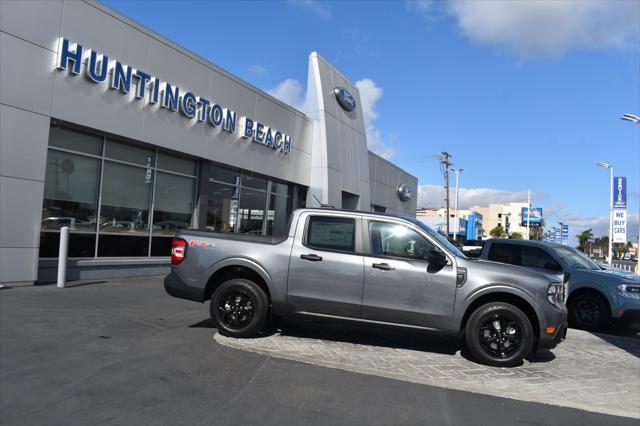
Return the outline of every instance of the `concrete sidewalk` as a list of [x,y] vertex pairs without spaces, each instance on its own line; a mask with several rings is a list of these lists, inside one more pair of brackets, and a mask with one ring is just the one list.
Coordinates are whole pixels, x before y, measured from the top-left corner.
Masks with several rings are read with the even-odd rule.
[[[164,292],[161,278],[142,278],[83,284],[64,289],[51,286],[0,289],[0,425],[162,425],[255,424],[266,425],[321,424],[342,425],[437,424],[458,425],[493,424],[634,425],[638,420],[435,387],[310,365],[229,348],[213,341],[215,330],[208,319],[208,306],[168,297]],[[384,338],[376,343],[385,346]]]

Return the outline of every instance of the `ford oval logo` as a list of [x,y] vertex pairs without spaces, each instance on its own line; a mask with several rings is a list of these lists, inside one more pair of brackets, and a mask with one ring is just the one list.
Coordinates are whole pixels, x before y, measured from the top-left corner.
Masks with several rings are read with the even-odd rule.
[[411,189],[407,184],[403,184],[398,187],[398,195],[401,201],[405,202],[411,199],[412,193]]
[[342,87],[337,87],[334,89],[334,93],[338,102],[341,106],[341,107],[347,111],[353,111],[356,107],[356,103],[355,99],[348,90]]

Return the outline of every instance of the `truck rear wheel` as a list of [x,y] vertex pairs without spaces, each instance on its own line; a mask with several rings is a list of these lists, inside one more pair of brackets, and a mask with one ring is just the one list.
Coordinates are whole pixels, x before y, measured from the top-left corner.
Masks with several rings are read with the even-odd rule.
[[471,314],[466,327],[466,343],[471,354],[477,361],[488,365],[506,367],[519,365],[522,361],[531,351],[534,341],[534,336],[532,326],[527,316],[517,307],[505,302],[491,302],[479,307]]
[[258,285],[248,279],[232,279],[225,282],[216,289],[212,296],[210,304],[210,311],[211,317],[216,324],[219,333],[226,336],[240,338],[255,336],[263,329],[267,321],[269,308],[266,294]]

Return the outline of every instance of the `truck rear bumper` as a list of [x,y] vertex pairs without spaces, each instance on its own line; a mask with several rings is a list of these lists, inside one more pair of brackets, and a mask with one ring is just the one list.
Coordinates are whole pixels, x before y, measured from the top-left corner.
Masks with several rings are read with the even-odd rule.
[[203,289],[187,286],[173,270],[170,274],[165,277],[164,284],[165,291],[171,296],[199,302],[204,302],[203,298],[204,294]]

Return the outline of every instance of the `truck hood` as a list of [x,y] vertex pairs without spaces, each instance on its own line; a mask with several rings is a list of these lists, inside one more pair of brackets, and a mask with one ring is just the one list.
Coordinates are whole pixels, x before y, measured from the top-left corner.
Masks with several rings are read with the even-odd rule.
[[640,276],[634,274],[620,269],[614,268],[615,269],[597,270],[575,270],[574,274],[581,276],[583,280],[589,278],[594,281],[614,281],[617,283],[624,283],[640,285]]
[[541,280],[546,284],[553,282],[562,282],[562,274],[557,274],[540,271],[525,267],[513,265],[476,258],[469,258],[465,260],[467,261],[470,268],[476,268],[481,269],[485,273],[491,274],[500,277],[507,275],[522,279],[525,278]]

